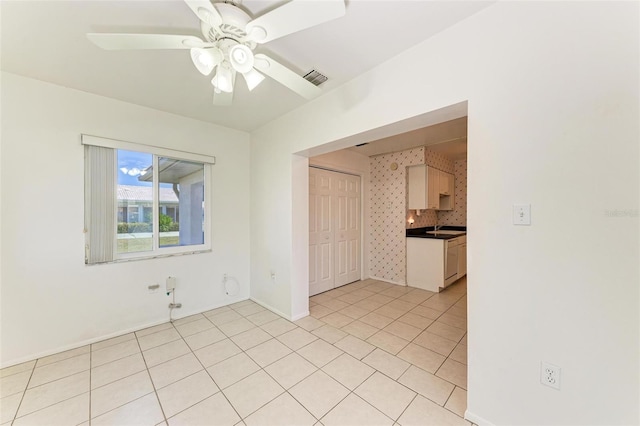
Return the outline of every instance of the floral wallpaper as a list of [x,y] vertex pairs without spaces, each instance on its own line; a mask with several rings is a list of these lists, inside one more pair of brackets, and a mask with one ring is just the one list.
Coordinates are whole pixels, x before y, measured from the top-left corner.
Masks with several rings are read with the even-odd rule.
[[[370,242],[369,253],[371,276],[403,285],[406,281],[406,228],[432,226],[436,223],[452,225],[466,225],[466,159],[455,163],[441,154],[422,147],[414,149],[372,157],[370,161]],[[415,211],[407,211],[407,190],[406,167],[420,164],[424,164],[455,175],[455,196],[456,210],[449,212],[438,212],[431,210],[422,210],[420,216],[416,216]],[[414,218],[413,226],[408,223],[409,218]]]

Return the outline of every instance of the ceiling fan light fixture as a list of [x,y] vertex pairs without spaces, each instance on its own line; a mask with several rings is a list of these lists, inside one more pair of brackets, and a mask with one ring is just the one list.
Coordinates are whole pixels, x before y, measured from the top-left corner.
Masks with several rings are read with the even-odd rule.
[[219,49],[215,48],[204,49],[200,48],[193,48],[189,51],[193,62],[198,71],[204,75],[210,75],[214,68],[221,62],[223,58],[223,54]]
[[229,67],[223,65],[218,67],[215,75],[211,81],[212,85],[217,89],[223,92],[229,93],[233,92],[233,73]]
[[254,61],[254,57],[253,53],[250,48],[244,45],[237,44],[229,50],[229,58],[230,62],[233,67],[237,72],[244,73],[248,72],[253,69]]
[[242,74],[246,82],[249,91],[251,91],[261,83],[265,78],[262,74],[255,69],[252,68],[251,70],[247,72]]

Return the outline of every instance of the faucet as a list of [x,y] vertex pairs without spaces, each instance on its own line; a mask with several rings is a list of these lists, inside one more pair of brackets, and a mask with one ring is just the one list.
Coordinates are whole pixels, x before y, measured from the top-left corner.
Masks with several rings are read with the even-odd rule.
[[434,232],[437,232],[440,227],[440,225],[438,225],[437,221],[437,217],[436,219],[436,222],[434,226]]

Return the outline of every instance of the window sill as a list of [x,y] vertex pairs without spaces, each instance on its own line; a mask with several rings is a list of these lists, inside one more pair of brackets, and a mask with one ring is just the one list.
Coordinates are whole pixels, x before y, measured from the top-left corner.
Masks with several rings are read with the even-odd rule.
[[169,253],[157,254],[145,256],[141,256],[131,257],[116,259],[111,261],[95,263],[90,264],[85,262],[85,266],[90,266],[112,264],[146,260],[173,257],[179,256],[200,254],[207,253],[211,253],[213,249],[200,249],[202,250],[184,251],[186,252]]

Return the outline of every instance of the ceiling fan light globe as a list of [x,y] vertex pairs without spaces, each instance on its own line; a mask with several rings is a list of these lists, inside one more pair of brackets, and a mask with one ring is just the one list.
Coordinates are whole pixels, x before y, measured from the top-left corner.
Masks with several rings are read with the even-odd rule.
[[233,75],[230,69],[224,66],[219,66],[215,75],[211,81],[212,85],[218,90],[229,93],[233,92]]
[[197,70],[204,75],[210,75],[216,65],[212,57],[205,49],[197,48],[192,48],[190,51],[191,58]]
[[261,73],[254,69],[247,72],[242,74],[246,82],[249,91],[251,91],[261,83],[265,78]]
[[237,72],[244,73],[248,72],[252,69],[254,64],[254,56],[252,51],[247,46],[238,44],[232,47],[229,51],[229,59],[232,66]]

